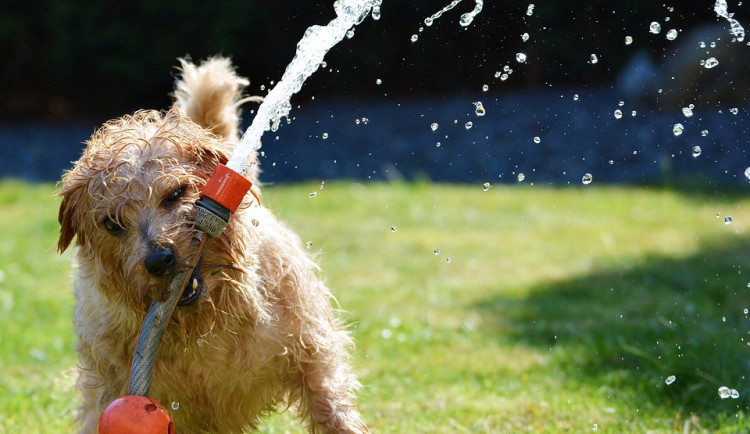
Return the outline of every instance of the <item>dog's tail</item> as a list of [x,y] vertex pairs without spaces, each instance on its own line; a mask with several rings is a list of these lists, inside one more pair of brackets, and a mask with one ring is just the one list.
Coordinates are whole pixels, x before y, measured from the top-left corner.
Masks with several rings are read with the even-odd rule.
[[231,140],[238,138],[240,122],[240,105],[249,101],[261,101],[263,97],[242,97],[242,91],[249,84],[248,80],[237,75],[229,59],[222,57],[213,57],[204,61],[198,66],[185,59],[180,59],[180,75],[175,85],[174,95],[174,106],[180,109],[196,123],[223,138]]

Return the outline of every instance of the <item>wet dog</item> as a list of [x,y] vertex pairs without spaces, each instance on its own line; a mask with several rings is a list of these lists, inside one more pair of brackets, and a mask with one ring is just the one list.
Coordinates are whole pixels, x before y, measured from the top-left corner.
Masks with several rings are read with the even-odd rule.
[[[99,416],[110,402],[127,394],[130,366],[145,314],[152,300],[161,297],[172,278],[195,251],[199,233],[193,222],[193,206],[218,163],[224,164],[238,142],[239,108],[247,81],[237,75],[228,59],[212,58],[198,66],[182,60],[173,108],[165,112],[141,111],[105,123],[89,140],[82,156],[63,177],[58,191],[61,197],[59,250],[64,252],[75,239],[74,264],[75,308],[74,319],[81,376],[78,384],[84,396],[81,414],[82,432],[95,432]],[[219,238],[210,239],[166,330],[156,361],[150,396],[161,403],[173,403],[171,414],[178,432],[239,432],[257,427],[259,417],[271,411],[294,407],[313,432],[368,432],[357,409],[358,381],[347,361],[352,340],[331,306],[331,294],[318,277],[318,267],[303,247],[298,237],[259,202],[257,159],[245,175],[253,182],[254,195],[248,195]]]

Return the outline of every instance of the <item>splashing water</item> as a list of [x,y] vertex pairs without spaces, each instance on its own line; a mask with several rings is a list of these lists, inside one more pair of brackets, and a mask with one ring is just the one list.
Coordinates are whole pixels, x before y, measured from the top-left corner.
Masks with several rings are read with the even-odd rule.
[[[473,20],[481,11],[483,7],[483,0],[475,0],[475,5],[474,9],[470,12],[462,14],[459,22],[461,26],[465,27],[469,25]],[[462,0],[452,0],[449,4],[444,7],[439,11],[428,17],[424,19],[425,26],[431,26],[435,20],[439,18],[446,12],[456,7]]]
[[678,136],[682,134],[684,130],[684,126],[680,123],[676,123],[673,127],[673,134],[676,136]]
[[253,151],[260,149],[262,134],[269,129],[275,131],[278,127],[282,118],[287,117],[291,109],[290,98],[300,90],[305,80],[320,67],[327,52],[335,45],[346,37],[348,31],[361,22],[370,14],[374,7],[379,7],[383,0],[336,0],[334,6],[337,16],[325,26],[316,25],[309,27],[297,45],[296,54],[286,69],[280,81],[266,96],[250,126],[246,131],[227,164],[229,168],[243,175],[251,162],[249,158]]
[[740,42],[744,41],[745,36],[745,32],[743,27],[737,20],[732,17],[733,14],[730,14],[727,9],[727,0],[717,0],[714,7],[714,11],[716,12],[717,16],[726,19],[730,24],[730,32],[736,39],[736,41]]
[[701,65],[705,67],[707,69],[711,69],[718,65],[719,64],[718,60],[714,57],[711,57],[703,61],[701,61]]

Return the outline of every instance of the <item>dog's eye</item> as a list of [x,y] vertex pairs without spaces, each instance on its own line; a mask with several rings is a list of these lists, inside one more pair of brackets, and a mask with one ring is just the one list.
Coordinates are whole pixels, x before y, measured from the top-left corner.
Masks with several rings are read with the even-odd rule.
[[186,187],[185,186],[181,186],[175,190],[168,196],[164,199],[164,204],[166,205],[171,204],[177,201],[184,193],[186,189]]
[[117,235],[122,233],[126,230],[122,225],[115,220],[109,217],[107,217],[102,220],[101,224],[109,233],[113,235]]

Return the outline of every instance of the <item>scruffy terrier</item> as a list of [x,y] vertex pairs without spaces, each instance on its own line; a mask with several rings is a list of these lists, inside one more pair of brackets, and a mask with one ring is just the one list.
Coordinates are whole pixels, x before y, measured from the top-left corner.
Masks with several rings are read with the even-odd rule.
[[[78,384],[84,396],[80,416],[83,432],[96,432],[98,417],[110,402],[127,394],[130,368],[138,337],[151,301],[163,294],[170,281],[196,249],[199,231],[193,224],[193,206],[218,163],[224,164],[238,141],[239,108],[247,81],[236,74],[228,58],[212,58],[198,66],[182,60],[173,106],[168,112],[142,111],[105,123],[90,139],[82,156],[63,177],[58,191],[62,199],[59,214],[61,229],[58,248],[62,253],[76,237],[74,257],[75,306],[74,319],[81,376]],[[156,360],[150,396],[169,407],[177,432],[240,432],[258,427],[259,417],[271,411],[295,407],[312,432],[368,432],[357,408],[356,392],[360,386],[347,360],[352,340],[331,306],[331,293],[317,276],[318,268],[296,235],[259,202],[257,160],[246,175],[255,184],[221,236],[210,240],[166,329]]]

